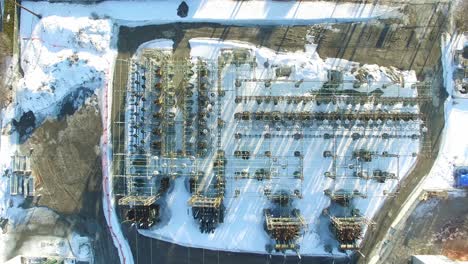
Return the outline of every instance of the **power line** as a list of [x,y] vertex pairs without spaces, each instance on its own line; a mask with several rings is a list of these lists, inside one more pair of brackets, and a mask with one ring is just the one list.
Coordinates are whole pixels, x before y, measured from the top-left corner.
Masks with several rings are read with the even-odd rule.
[[35,16],[40,19],[43,17],[40,14],[36,13],[29,9],[16,2],[16,0],[13,0],[16,6],[20,7],[21,8]]

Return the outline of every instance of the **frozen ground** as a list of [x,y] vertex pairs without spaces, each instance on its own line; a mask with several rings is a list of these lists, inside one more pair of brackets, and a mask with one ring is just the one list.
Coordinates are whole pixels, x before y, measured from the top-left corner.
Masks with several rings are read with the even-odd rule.
[[[221,106],[214,104],[210,123],[216,124],[216,110],[221,107],[222,119],[227,122],[222,134],[222,146],[227,158],[225,205],[226,209],[224,221],[212,234],[202,234],[194,220],[187,202],[190,195],[186,189],[184,179],[176,179],[174,189],[166,199],[171,218],[168,223],[153,230],[140,230],[142,234],[185,245],[233,251],[244,251],[265,253],[265,245],[271,243],[263,227],[263,210],[272,206],[262,192],[268,187],[274,193],[279,190],[300,190],[303,197],[294,201],[293,206],[300,210],[307,223],[304,235],[299,239],[301,255],[327,254],[324,249],[325,243],[334,243],[327,240],[328,232],[319,226],[321,212],[330,205],[330,199],[322,193],[326,189],[336,190],[359,191],[368,198],[356,198],[352,205],[370,219],[385,200],[385,192],[392,192],[399,181],[389,180],[383,183],[353,177],[348,165],[354,162],[351,158],[353,151],[363,148],[380,153],[387,151],[400,157],[375,157],[372,162],[365,163],[363,169],[371,173],[375,169],[393,172],[401,179],[409,172],[416,159],[412,154],[419,152],[419,139],[395,138],[384,140],[378,137],[385,132],[394,135],[419,135],[420,121],[397,123],[387,122],[370,129],[355,126],[350,129],[342,127],[336,130],[337,140],[324,139],[323,134],[332,131],[331,124],[316,124],[304,127],[296,125],[271,127],[261,122],[234,121],[234,113],[245,111],[306,111],[323,112],[347,109],[357,111],[365,109],[381,110],[391,112],[418,112],[417,108],[413,107],[372,105],[356,106],[324,104],[318,106],[313,102],[302,104],[287,104],[284,100],[276,105],[264,103],[258,105],[254,100],[237,104],[233,101],[236,96],[268,95],[273,96],[306,94],[311,90],[319,89],[326,79],[327,70],[339,67],[346,70],[345,77],[351,84],[345,84],[346,89],[351,89],[355,76],[350,72],[354,68],[366,69],[380,87],[391,82],[390,77],[395,75],[404,80],[404,86],[389,85],[383,96],[393,96],[405,94],[409,97],[417,95],[415,90],[409,87],[417,81],[414,72],[397,72],[389,73],[389,69],[375,65],[362,65],[358,63],[331,59],[323,60],[316,54],[314,44],[306,46],[306,52],[278,54],[266,48],[258,48],[247,43],[223,42],[212,39],[192,39],[190,43],[192,60],[196,62],[198,57],[212,61],[210,68],[212,72],[216,71],[216,59],[222,50],[237,48],[248,48],[257,61],[256,68],[246,64],[240,66],[226,65],[222,73],[222,86],[226,94],[221,100]],[[237,179],[233,176],[235,171],[247,171],[252,175],[258,168],[271,168],[276,172],[271,180]],[[338,152],[337,179],[333,180],[324,176],[325,172],[332,171],[332,159],[322,157],[324,151],[334,149]],[[254,79],[280,79],[267,89],[262,82],[245,82],[239,87],[233,86],[237,78]],[[275,68],[279,65],[290,65],[294,71],[289,78],[275,76]],[[209,175],[213,172],[212,161],[213,153],[206,158],[199,161],[200,169]],[[249,150],[253,158],[247,161],[233,157],[234,150]],[[354,131],[366,134],[366,139],[353,140],[349,137]],[[294,179],[292,175],[294,171],[301,171],[303,166],[304,180]],[[302,133],[305,138],[298,140],[293,138],[294,133]],[[299,88],[294,88],[294,83],[302,78],[303,82]],[[301,151],[303,160],[293,156],[295,151]],[[244,134],[243,139],[234,139],[234,133]],[[274,135],[271,139],[264,139],[265,132]],[[265,151],[270,151],[272,158],[264,157]],[[240,196],[234,195],[237,189]],[[271,67],[264,66],[267,61]],[[217,128],[213,125],[212,132]]]

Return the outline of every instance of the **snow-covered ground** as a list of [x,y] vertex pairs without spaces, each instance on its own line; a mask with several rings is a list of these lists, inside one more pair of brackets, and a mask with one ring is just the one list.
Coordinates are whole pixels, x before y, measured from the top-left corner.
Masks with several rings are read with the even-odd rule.
[[110,46],[112,23],[108,20],[93,20],[86,17],[77,19],[64,17],[50,16],[39,21],[31,33],[29,41],[24,41],[22,46],[21,65],[25,75],[16,86],[16,105],[7,109],[3,123],[7,124],[15,115],[20,117],[23,112],[33,111],[40,124],[45,118],[57,116],[60,107],[59,103],[72,92],[85,88],[93,91],[103,86],[103,81],[115,54]]
[[[191,56],[194,63],[200,58],[209,60],[210,72],[216,72],[216,61],[221,52],[231,49],[247,49],[256,62],[256,67],[246,64],[238,66],[226,65],[222,72],[222,86],[226,93],[221,99],[221,105],[215,104],[211,112],[215,113],[221,107],[221,118],[227,123],[223,129],[221,146],[227,158],[225,202],[226,209],[224,221],[212,234],[201,234],[187,202],[190,197],[183,178],[176,179],[174,189],[168,196],[166,201],[170,217],[168,222],[151,230],[141,230],[141,234],[189,246],[235,251],[244,251],[266,253],[265,246],[271,242],[263,227],[263,210],[270,207],[271,203],[263,193],[264,189],[271,189],[272,193],[279,190],[300,191],[303,197],[295,201],[293,206],[299,209],[307,224],[306,232],[299,240],[301,255],[325,255],[326,231],[321,229],[319,218],[323,210],[330,205],[330,200],[324,193],[324,189],[353,191],[357,190],[367,198],[356,198],[352,205],[370,219],[385,200],[385,192],[392,192],[399,181],[389,180],[383,183],[353,177],[348,165],[356,162],[351,159],[353,151],[363,148],[380,154],[387,151],[400,157],[374,157],[373,161],[365,164],[363,169],[371,174],[374,169],[393,172],[401,179],[410,171],[416,159],[413,154],[419,152],[419,139],[403,138],[381,139],[384,132],[394,135],[419,135],[421,123],[417,121],[398,123],[387,122],[366,130],[357,125],[349,129],[343,127],[336,129],[336,140],[324,139],[323,134],[334,130],[327,122],[302,127],[297,125],[270,127],[265,122],[234,121],[234,113],[243,111],[324,112],[345,109],[360,111],[367,109],[403,112],[418,112],[417,108],[394,106],[349,106],[342,103],[317,105],[313,102],[287,105],[286,101],[257,104],[255,100],[236,104],[234,98],[238,96],[268,95],[272,96],[303,95],[320,88],[327,78],[327,70],[336,68],[336,59],[322,60],[315,51],[315,44],[307,45],[305,52],[287,53],[276,53],[267,48],[259,48],[247,43],[198,38],[190,40]],[[375,65],[360,65],[356,62],[340,61],[340,68],[345,70],[344,77],[352,83],[345,89],[353,89],[352,82],[356,79],[351,71],[358,68],[365,69],[380,86],[391,83],[391,75],[403,79],[404,86],[390,85],[386,88],[390,93],[383,96],[397,96],[408,90],[406,97],[416,96],[416,91],[410,87],[417,80],[414,72],[389,72],[389,69]],[[236,79],[276,79],[275,66],[290,65],[293,70],[290,78],[282,77],[269,88],[265,88],[264,82],[246,82],[236,88],[234,84]],[[277,173],[271,180],[237,179],[233,176],[236,171],[245,171],[252,174],[259,168],[270,168]],[[323,151],[337,149],[338,156],[336,181],[324,176],[325,172],[332,171],[332,159],[323,157]],[[200,160],[198,169],[209,175],[213,172],[212,153]],[[251,155],[251,160],[241,160],[233,156],[234,150],[249,150]],[[351,133],[361,132],[367,137],[357,140],[351,139]],[[293,179],[293,171],[303,171],[304,180]],[[215,131],[217,115],[210,116],[211,130]],[[305,138],[298,140],[292,138],[295,133],[302,133]],[[303,160],[294,156],[294,151],[300,151],[303,156]],[[234,139],[236,133],[253,136]],[[293,87],[298,80],[304,80],[300,88]],[[271,139],[264,139],[265,132],[274,135]],[[265,151],[270,151],[273,158],[264,157]]]
[[468,139],[466,135],[468,130],[468,100],[464,99],[454,99],[446,102],[446,118],[445,125],[439,153],[432,169],[429,175],[425,180],[423,188],[428,189],[452,189],[455,187],[454,168],[456,166],[466,166],[468,163]]
[[[14,251],[20,255],[33,257],[50,256],[55,256],[63,258],[75,258],[81,261],[89,261],[93,263],[94,256],[90,239],[79,235],[77,233],[73,233],[68,236],[64,236],[65,231],[59,228],[54,229],[54,226],[58,221],[59,216],[49,209],[42,207],[38,208],[24,209],[17,207],[22,200],[17,197],[11,197],[12,204],[7,213],[8,222],[3,228],[0,238],[0,261],[5,263]],[[47,230],[54,230],[48,234]]]
[[171,23],[169,22],[216,22],[224,24],[247,24],[251,25],[266,24],[270,25],[275,24],[283,25],[288,24],[309,24],[323,22],[348,22],[382,18],[401,17],[400,7],[381,5],[325,2],[293,1],[241,1],[219,0],[215,1],[207,0],[186,0],[189,7],[188,17],[182,18],[177,15],[178,1],[163,0],[161,1],[107,1],[93,5],[72,5],[65,3],[56,3],[52,4],[37,2],[24,2],[25,6],[44,16],[56,15],[60,16],[83,17],[89,16],[98,17],[110,17],[120,24],[133,25]]
[[455,185],[454,170],[454,166],[464,166],[468,165],[468,137],[466,136],[468,129],[468,100],[464,98],[458,98],[454,92],[454,84],[453,75],[456,65],[454,65],[454,52],[463,48],[467,40],[464,35],[453,35],[445,34],[442,39],[442,57],[444,69],[444,85],[449,95],[445,104],[445,126],[443,132],[439,153],[433,167],[423,183],[423,188],[428,189],[453,189]]

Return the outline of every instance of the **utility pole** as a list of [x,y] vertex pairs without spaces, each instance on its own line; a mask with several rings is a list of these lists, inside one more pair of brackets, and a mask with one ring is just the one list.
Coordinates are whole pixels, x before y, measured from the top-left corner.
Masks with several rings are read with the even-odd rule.
[[27,8],[18,3],[16,0],[11,0],[14,1],[15,5],[21,8],[35,16],[40,19],[43,17],[39,14],[38,14]]

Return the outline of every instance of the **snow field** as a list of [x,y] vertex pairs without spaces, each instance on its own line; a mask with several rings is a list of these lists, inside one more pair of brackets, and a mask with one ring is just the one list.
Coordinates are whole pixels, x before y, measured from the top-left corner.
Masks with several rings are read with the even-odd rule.
[[88,18],[78,18],[51,16],[40,20],[31,33],[30,37],[22,42],[21,65],[25,76],[19,81],[16,91],[16,106],[10,106],[6,111],[3,124],[7,124],[12,118],[19,117],[23,112],[33,111],[39,124],[48,117],[54,117],[60,112],[61,102],[68,94],[83,88],[93,91],[101,87],[110,63],[115,55],[110,46],[112,26],[109,20],[92,20]]

